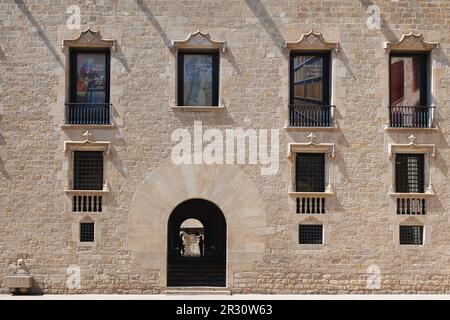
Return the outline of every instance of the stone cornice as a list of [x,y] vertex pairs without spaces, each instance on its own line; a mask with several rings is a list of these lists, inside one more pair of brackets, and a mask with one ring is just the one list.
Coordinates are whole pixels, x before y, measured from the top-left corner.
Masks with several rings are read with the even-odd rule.
[[301,38],[297,41],[290,41],[286,42],[286,47],[290,50],[318,50],[329,51],[334,50],[335,52],[339,52],[339,43],[335,42],[330,42],[326,41],[321,33],[316,33],[312,31],[312,30],[305,34],[302,34]]
[[439,43],[437,42],[428,42],[424,40],[422,34],[415,34],[411,31],[410,33],[404,34],[398,42],[385,42],[384,46],[386,50],[399,51],[431,51],[438,47]]

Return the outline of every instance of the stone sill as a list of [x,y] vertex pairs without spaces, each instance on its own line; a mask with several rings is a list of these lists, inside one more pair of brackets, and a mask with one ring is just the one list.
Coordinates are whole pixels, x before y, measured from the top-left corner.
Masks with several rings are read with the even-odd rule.
[[419,131],[426,132],[435,132],[440,130],[441,129],[437,126],[429,128],[425,128],[407,127],[393,127],[385,126],[384,129],[385,131],[390,132],[421,132]]
[[336,194],[333,192],[288,192],[289,195],[293,197],[306,197],[304,198],[313,197],[332,197]]
[[107,190],[77,190],[68,189],[64,190],[64,192],[69,195],[76,194],[84,194],[88,195],[93,194],[107,194],[111,191]]
[[395,193],[391,192],[387,194],[389,195],[397,198],[420,198],[433,197],[437,194],[431,192],[419,193]]
[[172,110],[178,112],[222,112],[226,110],[226,106],[171,106]]
[[294,250],[294,254],[302,254],[306,252],[317,251],[317,252],[322,251],[324,250],[325,246],[325,244],[323,243],[321,244],[299,244],[297,248]]
[[299,127],[285,126],[284,129],[288,132],[296,132],[301,131],[299,132],[308,131],[308,132],[315,131],[335,131],[339,130],[339,127],[335,126],[327,127]]
[[61,124],[60,127],[62,129],[115,129],[117,126],[115,124],[105,125],[75,125],[65,124]]

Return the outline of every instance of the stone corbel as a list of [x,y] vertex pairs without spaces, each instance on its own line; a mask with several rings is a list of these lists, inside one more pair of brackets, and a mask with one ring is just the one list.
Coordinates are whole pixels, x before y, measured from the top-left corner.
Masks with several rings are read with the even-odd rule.
[[321,33],[316,33],[311,30],[307,33],[302,35],[298,41],[290,41],[286,42],[286,48],[289,50],[307,50],[328,51],[333,51],[338,54],[340,50],[340,44],[336,42],[330,42],[326,41]]
[[94,31],[89,27],[85,30],[80,32],[79,36],[73,39],[63,40],[62,49],[67,47],[69,48],[73,47],[80,48],[110,48],[112,52],[116,51],[118,45],[116,39],[106,39],[101,36],[100,31]]
[[384,47],[387,51],[431,51],[435,49],[439,46],[439,42],[428,42],[424,40],[422,34],[415,34],[411,31],[410,33],[404,34],[398,42],[385,42]]
[[172,48],[174,51],[180,49],[214,49],[218,50],[222,53],[226,52],[226,41],[216,41],[211,38],[209,34],[201,31],[198,27],[195,32],[190,34],[186,39],[182,40],[178,40],[172,41]]
[[64,141],[64,150],[63,150],[66,154],[70,151],[74,150],[97,151],[101,151],[105,152],[108,157],[110,154],[110,141],[92,141],[92,133],[88,130],[82,135],[87,138],[83,141]]

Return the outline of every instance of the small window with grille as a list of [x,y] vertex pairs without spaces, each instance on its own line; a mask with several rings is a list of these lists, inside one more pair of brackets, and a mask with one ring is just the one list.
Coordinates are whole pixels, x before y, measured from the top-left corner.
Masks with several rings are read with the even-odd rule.
[[94,242],[95,236],[94,237],[95,231],[95,224],[90,222],[89,223],[83,222],[84,223],[80,223],[80,242]]
[[313,224],[309,225],[303,224],[304,225],[299,225],[299,244],[322,244],[323,242],[323,225],[317,224]]
[[424,154],[396,154],[396,158],[395,163],[396,167],[396,192],[401,193],[424,193]]
[[73,182],[74,190],[103,190],[103,151],[75,151],[74,154]]
[[296,153],[296,192],[325,192],[325,154],[321,153]]
[[423,245],[423,231],[424,227],[422,226],[412,226],[408,225],[408,226],[404,225],[406,226],[400,226],[400,244],[403,245]]

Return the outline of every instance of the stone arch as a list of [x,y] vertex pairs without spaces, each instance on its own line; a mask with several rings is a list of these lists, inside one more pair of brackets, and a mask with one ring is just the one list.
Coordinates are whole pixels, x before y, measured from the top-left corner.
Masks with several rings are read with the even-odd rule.
[[232,283],[233,272],[249,271],[255,263],[261,260],[265,249],[264,234],[266,223],[266,216],[263,200],[252,180],[235,165],[175,165],[170,161],[166,161],[149,173],[138,186],[131,201],[128,222],[127,247],[146,269],[159,269],[161,276],[161,286],[166,286],[167,226],[170,215],[175,207],[186,200],[195,198],[210,201],[219,207],[224,214],[227,224],[227,261],[228,286]]

